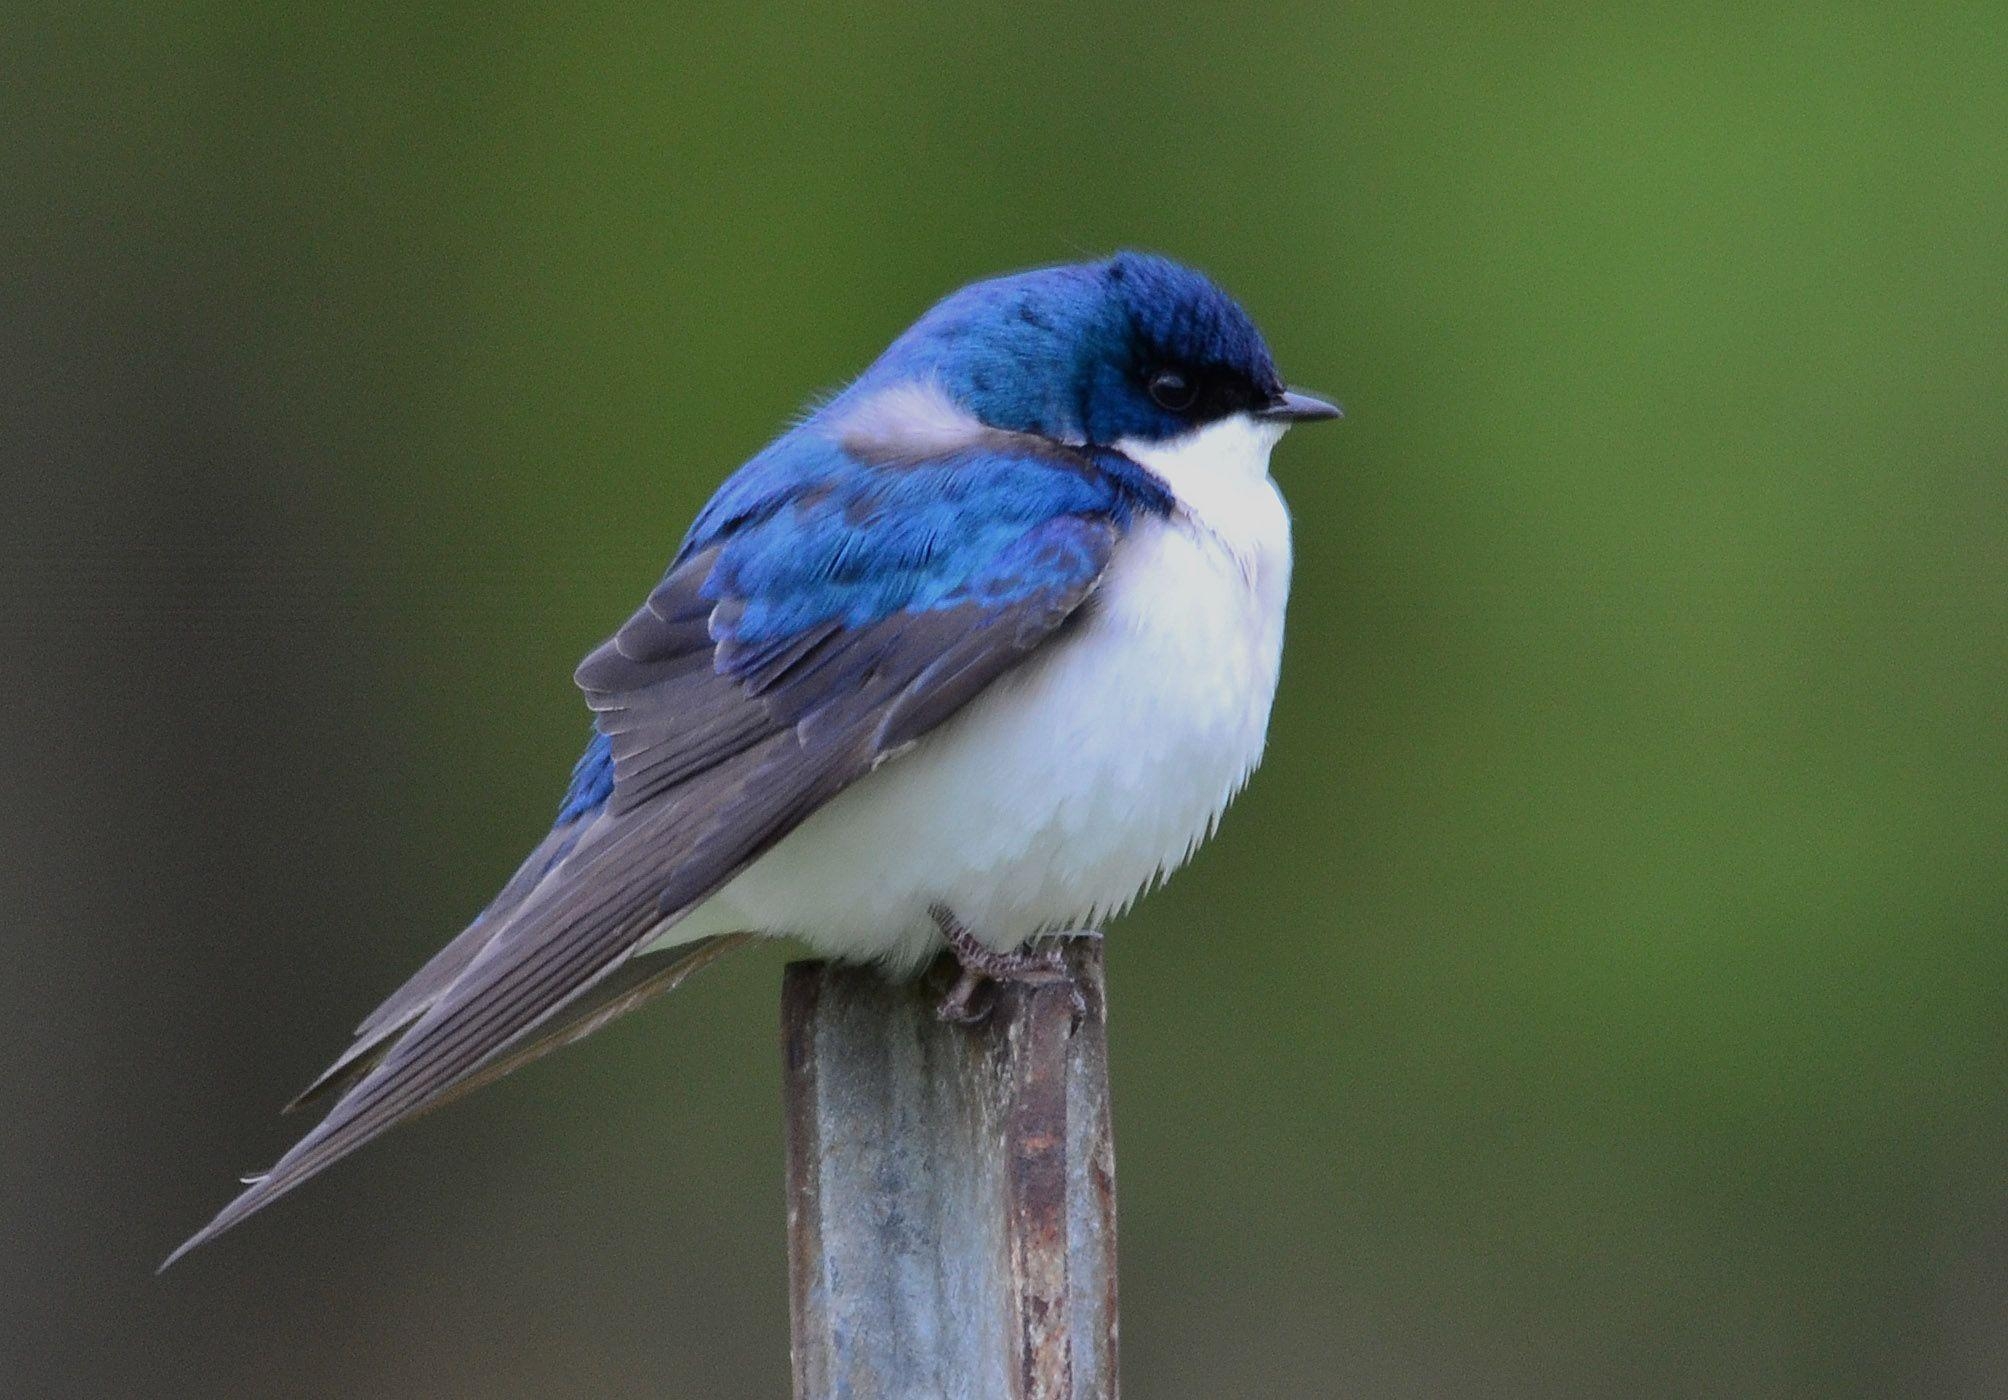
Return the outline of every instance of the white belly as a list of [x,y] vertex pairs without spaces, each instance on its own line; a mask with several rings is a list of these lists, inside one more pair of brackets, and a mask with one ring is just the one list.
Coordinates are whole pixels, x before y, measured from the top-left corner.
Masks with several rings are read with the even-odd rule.
[[1254,461],[1233,461],[1235,481],[1215,476],[1188,492],[1177,474],[1195,463],[1147,461],[1196,509],[1167,521],[1144,520],[1119,545],[1086,617],[913,748],[842,793],[663,939],[665,943],[728,928],[793,935],[828,955],[913,967],[940,946],[928,908],[945,903],[986,943],[1009,949],[1036,932],[1081,927],[1120,910],[1189,857],[1260,759],[1277,678],[1290,562],[1287,514],[1265,468],[1275,429],[1245,424]]

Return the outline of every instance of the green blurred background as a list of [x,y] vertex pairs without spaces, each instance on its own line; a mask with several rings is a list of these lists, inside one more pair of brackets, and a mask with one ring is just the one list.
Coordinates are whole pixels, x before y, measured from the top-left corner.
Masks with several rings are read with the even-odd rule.
[[1136,245],[1200,263],[1248,303],[1293,379],[1343,398],[1351,417],[1279,450],[1300,558],[1270,762],[1196,866],[1112,933],[1127,1386],[1134,1396],[1996,1396],[2008,1394],[2007,746],[2008,14],[1999,5],[1483,6],[792,8],[13,5],[0,107],[0,450],[7,475],[0,531],[0,912],[5,919],[0,1392],[26,1396],[779,1396],[787,1384],[775,1001],[783,948],[724,965],[661,1007],[386,1142],[159,1281],[151,1266],[295,1131],[270,1112],[342,1046],[348,1025],[479,906],[546,822],[587,725],[569,669],[641,597],[709,489],[813,392],[839,384],[938,294],[983,273]]

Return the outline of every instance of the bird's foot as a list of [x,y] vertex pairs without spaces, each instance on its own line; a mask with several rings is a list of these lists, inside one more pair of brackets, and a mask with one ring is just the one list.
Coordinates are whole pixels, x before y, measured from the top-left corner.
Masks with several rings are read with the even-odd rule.
[[[945,905],[935,904],[929,912],[960,967],[959,977],[937,1008],[937,1017],[948,1022],[974,1026],[987,1018],[991,1009],[988,999],[978,999],[985,983],[1014,982],[1024,985],[1068,984],[1077,1014],[1085,1014],[1085,1005],[1079,989],[1073,985],[1063,950],[999,952],[982,943]],[[1086,930],[1065,936],[1099,936],[1098,931]]]

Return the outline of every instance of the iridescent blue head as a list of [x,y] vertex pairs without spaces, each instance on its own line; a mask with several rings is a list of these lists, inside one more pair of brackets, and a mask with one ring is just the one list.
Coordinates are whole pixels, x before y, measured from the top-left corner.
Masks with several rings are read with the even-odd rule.
[[943,299],[900,337],[854,387],[847,398],[906,382],[928,382],[991,428],[1042,435],[1061,442],[1109,445],[1125,439],[1163,442],[1237,413],[1290,422],[1338,416],[1333,404],[1286,388],[1263,338],[1243,309],[1203,274],[1159,256],[1126,252],[1101,261],[1040,269],[973,284]]

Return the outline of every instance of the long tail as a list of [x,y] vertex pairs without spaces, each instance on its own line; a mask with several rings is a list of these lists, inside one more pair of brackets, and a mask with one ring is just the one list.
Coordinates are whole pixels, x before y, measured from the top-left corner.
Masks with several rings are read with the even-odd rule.
[[676,986],[694,972],[750,941],[753,934],[709,936],[661,953],[625,957],[483,1057],[479,1063],[432,1092],[395,1106],[394,1111],[373,1113],[349,1132],[333,1137],[371,1106],[357,1103],[377,1066],[394,1054],[424,1019],[422,1015],[376,1040],[362,1040],[294,1103],[314,1098],[334,1087],[358,1080],[324,1120],[266,1173],[247,1179],[246,1189],[210,1222],[171,1253],[159,1267],[162,1272],[193,1249],[219,1236],[390,1127],[438,1107],[594,1030]]

